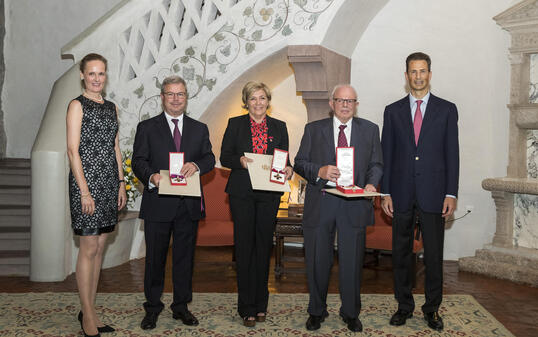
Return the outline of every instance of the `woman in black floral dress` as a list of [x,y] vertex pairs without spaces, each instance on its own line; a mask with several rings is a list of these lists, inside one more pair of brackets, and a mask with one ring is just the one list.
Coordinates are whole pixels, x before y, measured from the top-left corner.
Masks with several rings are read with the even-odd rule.
[[80,76],[84,86],[83,94],[71,101],[67,113],[67,149],[71,170],[69,177],[69,193],[73,233],[80,236],[80,244],[76,270],[76,277],[81,303],[81,309],[78,318],[85,336],[98,336],[102,332],[113,332],[113,328],[102,323],[95,312],[95,298],[107,234],[113,231],[117,221],[117,212],[126,204],[126,194],[118,136],[117,110],[113,102],[103,100],[102,93],[106,80],[107,59],[97,54],[88,54],[80,61]]
[[[288,134],[285,122],[267,116],[271,94],[269,89],[265,84],[257,82],[248,82],[244,87],[242,93],[243,108],[248,109],[248,114],[229,119],[222,143],[220,161],[222,165],[232,169],[225,191],[229,194],[231,212],[234,224],[234,240],[238,289],[238,313],[243,319],[243,325],[253,327],[256,323],[265,321],[268,302],[268,282],[269,264],[277,213],[282,193],[276,192],[253,190],[247,168],[248,162],[253,161],[245,156],[244,152],[273,155],[275,149],[288,150]],[[284,168],[286,180],[292,175],[293,171],[291,165]]]

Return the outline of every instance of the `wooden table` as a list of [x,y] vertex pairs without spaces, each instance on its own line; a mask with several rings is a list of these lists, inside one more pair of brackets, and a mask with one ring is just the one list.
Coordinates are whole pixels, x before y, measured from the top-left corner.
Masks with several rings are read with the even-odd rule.
[[284,239],[287,237],[303,237],[302,222],[302,214],[298,214],[297,216],[290,216],[287,209],[281,209],[277,214],[277,219],[275,231],[275,239],[276,243],[275,256],[275,276],[278,280],[284,272],[305,272],[305,268],[286,268],[283,263],[285,261],[304,261],[304,258],[300,257],[290,257],[284,255]]

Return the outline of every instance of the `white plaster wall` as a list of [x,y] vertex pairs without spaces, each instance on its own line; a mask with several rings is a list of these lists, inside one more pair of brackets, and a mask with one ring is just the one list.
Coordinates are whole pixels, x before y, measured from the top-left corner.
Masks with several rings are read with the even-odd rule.
[[[433,92],[456,103],[460,112],[461,174],[458,216],[464,214],[466,205],[474,205],[474,212],[453,224],[446,232],[445,258],[453,259],[474,254],[474,250],[491,241],[495,228],[495,209],[490,193],[481,189],[482,178],[506,175],[507,160],[508,121],[509,65],[508,58],[509,36],[491,18],[519,1],[513,0],[442,1],[438,0],[390,0],[372,21],[359,42],[352,56],[352,83],[358,90],[360,102],[359,114],[382,126],[382,113],[385,105],[404,96],[404,59],[411,51],[422,50],[430,54],[433,60]],[[52,1],[6,0],[6,24],[5,53],[6,71],[5,84],[2,93],[7,139],[7,156],[28,158],[53,82],[72,65],[72,60],[60,60],[60,48],[118,3],[120,0],[56,0]],[[293,80],[287,79],[273,89],[274,97],[273,106],[274,116],[287,122],[290,135],[290,149],[292,159],[303,131],[301,119],[305,119],[305,111],[298,103],[301,97],[296,97]],[[328,22],[319,22],[320,27]]]
[[290,76],[283,81],[276,87],[272,91],[272,112],[271,116],[286,122],[289,138],[289,154],[292,164],[299,148],[301,139],[303,134],[304,126],[307,122],[308,118],[306,108],[300,95],[296,91],[295,76]]
[[4,47],[6,69],[4,86],[2,92],[2,103],[7,141],[6,157],[28,158],[36,135],[54,82],[73,64],[73,60],[62,60],[60,56],[60,48],[85,29],[119,2],[119,0],[57,0],[47,1],[25,0],[5,0],[6,33]]
[[472,213],[448,226],[445,238],[445,258],[450,260],[465,256],[474,255],[475,250],[490,242],[495,231],[495,207],[490,193],[481,189],[481,181],[487,177],[506,176],[508,141],[508,120],[509,112],[505,105],[509,102],[509,62],[508,57],[509,35],[496,24],[491,18],[518,2],[514,0],[437,1],[425,0],[391,0],[375,17],[358,43],[352,58],[352,84],[356,86],[360,101],[359,114],[382,127],[384,106],[405,96],[405,57],[415,51],[424,51],[432,57],[432,93],[456,103],[459,111],[460,151],[460,184],[457,217],[465,213],[467,204],[475,207]]

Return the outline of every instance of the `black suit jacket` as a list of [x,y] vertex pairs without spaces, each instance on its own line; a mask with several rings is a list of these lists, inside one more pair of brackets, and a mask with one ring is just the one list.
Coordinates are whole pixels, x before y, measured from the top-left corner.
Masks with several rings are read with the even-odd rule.
[[415,144],[409,97],[409,95],[385,107],[382,137],[382,144],[384,159],[384,172],[381,192],[391,195],[395,212],[404,212],[410,210],[415,200],[423,211],[435,213],[441,213],[444,199],[447,194],[457,196],[458,190],[459,169],[458,114],[456,106],[452,103],[430,94],[419,137],[418,145]]
[[[327,181],[318,177],[318,171],[323,165],[336,165],[336,156],[333,125],[333,117],[312,122],[306,125],[299,150],[295,159],[294,170],[308,181],[306,190],[303,222],[304,226],[315,226],[320,218],[320,200],[322,188],[326,185]],[[383,164],[378,125],[361,118],[353,118],[350,143],[354,148],[354,175],[354,184],[363,188],[366,184],[378,185],[382,177]],[[347,211],[350,219],[356,219],[360,226],[367,226],[375,223],[372,202],[363,198],[346,200]]]
[[[241,167],[240,158],[246,152],[253,153],[250,119],[249,114],[236,117],[230,118],[223,138],[220,159],[222,166],[230,168],[232,170],[226,186],[226,192],[231,195],[242,196],[252,195],[253,192],[248,170]],[[268,132],[267,154],[272,155],[275,148],[288,151],[289,146],[289,142],[287,130],[285,122],[266,116]],[[283,193],[272,193],[271,194],[280,195]]]
[[[175,146],[171,132],[165,116],[164,112],[157,116],[139,123],[137,128],[133,150],[132,168],[136,176],[144,185],[144,189],[140,212],[140,218],[150,221],[161,222],[171,221],[175,218],[178,205],[180,201],[180,196],[158,195],[158,188],[148,189],[147,185],[151,175],[160,171],[169,169],[169,152],[176,152]],[[194,162],[198,167],[201,175],[207,173],[213,169],[215,162],[215,158],[212,152],[208,129],[206,125],[187,116],[183,116],[183,128],[180,152],[185,152],[185,162]],[[182,197],[185,201],[192,220],[198,220],[206,214],[201,211],[201,202],[199,197]]]

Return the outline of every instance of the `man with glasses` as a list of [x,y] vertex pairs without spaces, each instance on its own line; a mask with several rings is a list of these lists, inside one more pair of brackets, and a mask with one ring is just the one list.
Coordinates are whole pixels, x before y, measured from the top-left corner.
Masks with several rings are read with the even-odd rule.
[[173,237],[172,256],[173,302],[171,306],[174,319],[179,319],[186,325],[198,325],[198,320],[188,309],[187,305],[192,299],[192,274],[195,243],[199,219],[204,216],[203,197],[186,197],[163,195],[158,195],[158,187],[161,179],[169,179],[159,174],[160,170],[169,170],[169,152],[183,152],[185,162],[180,173],[186,177],[192,176],[197,170],[202,175],[212,170],[215,162],[207,126],[185,115],[187,105],[188,95],[185,81],[180,76],[170,76],[163,81],[160,94],[164,111],[160,115],[138,123],[133,150],[132,166],[135,174],[140,181],[144,183],[144,190],[140,210],[140,218],[144,220],[144,230],[146,246],[144,289],[146,300],[144,304],[145,316],[141,323],[141,328],[146,330],[155,328],[158,316],[165,306],[160,299],[163,291],[166,260],[171,236]]
[[298,153],[296,157],[294,170],[308,181],[306,192],[303,223],[305,254],[310,299],[308,309],[309,317],[306,323],[307,330],[317,330],[328,315],[326,300],[330,273],[333,261],[335,235],[338,231],[339,288],[341,300],[340,315],[350,331],[362,331],[362,324],[358,317],[361,307],[360,288],[364,256],[366,227],[374,223],[374,214],[372,201],[362,198],[354,198],[348,199],[325,193],[324,188],[334,188],[341,173],[336,165],[336,147],[354,147],[354,171],[353,184],[373,193],[381,179],[383,167],[378,125],[361,118],[354,117],[358,105],[356,91],[349,85],[339,85],[334,88],[329,101],[329,105],[334,113],[332,117],[312,122],[306,125]]

